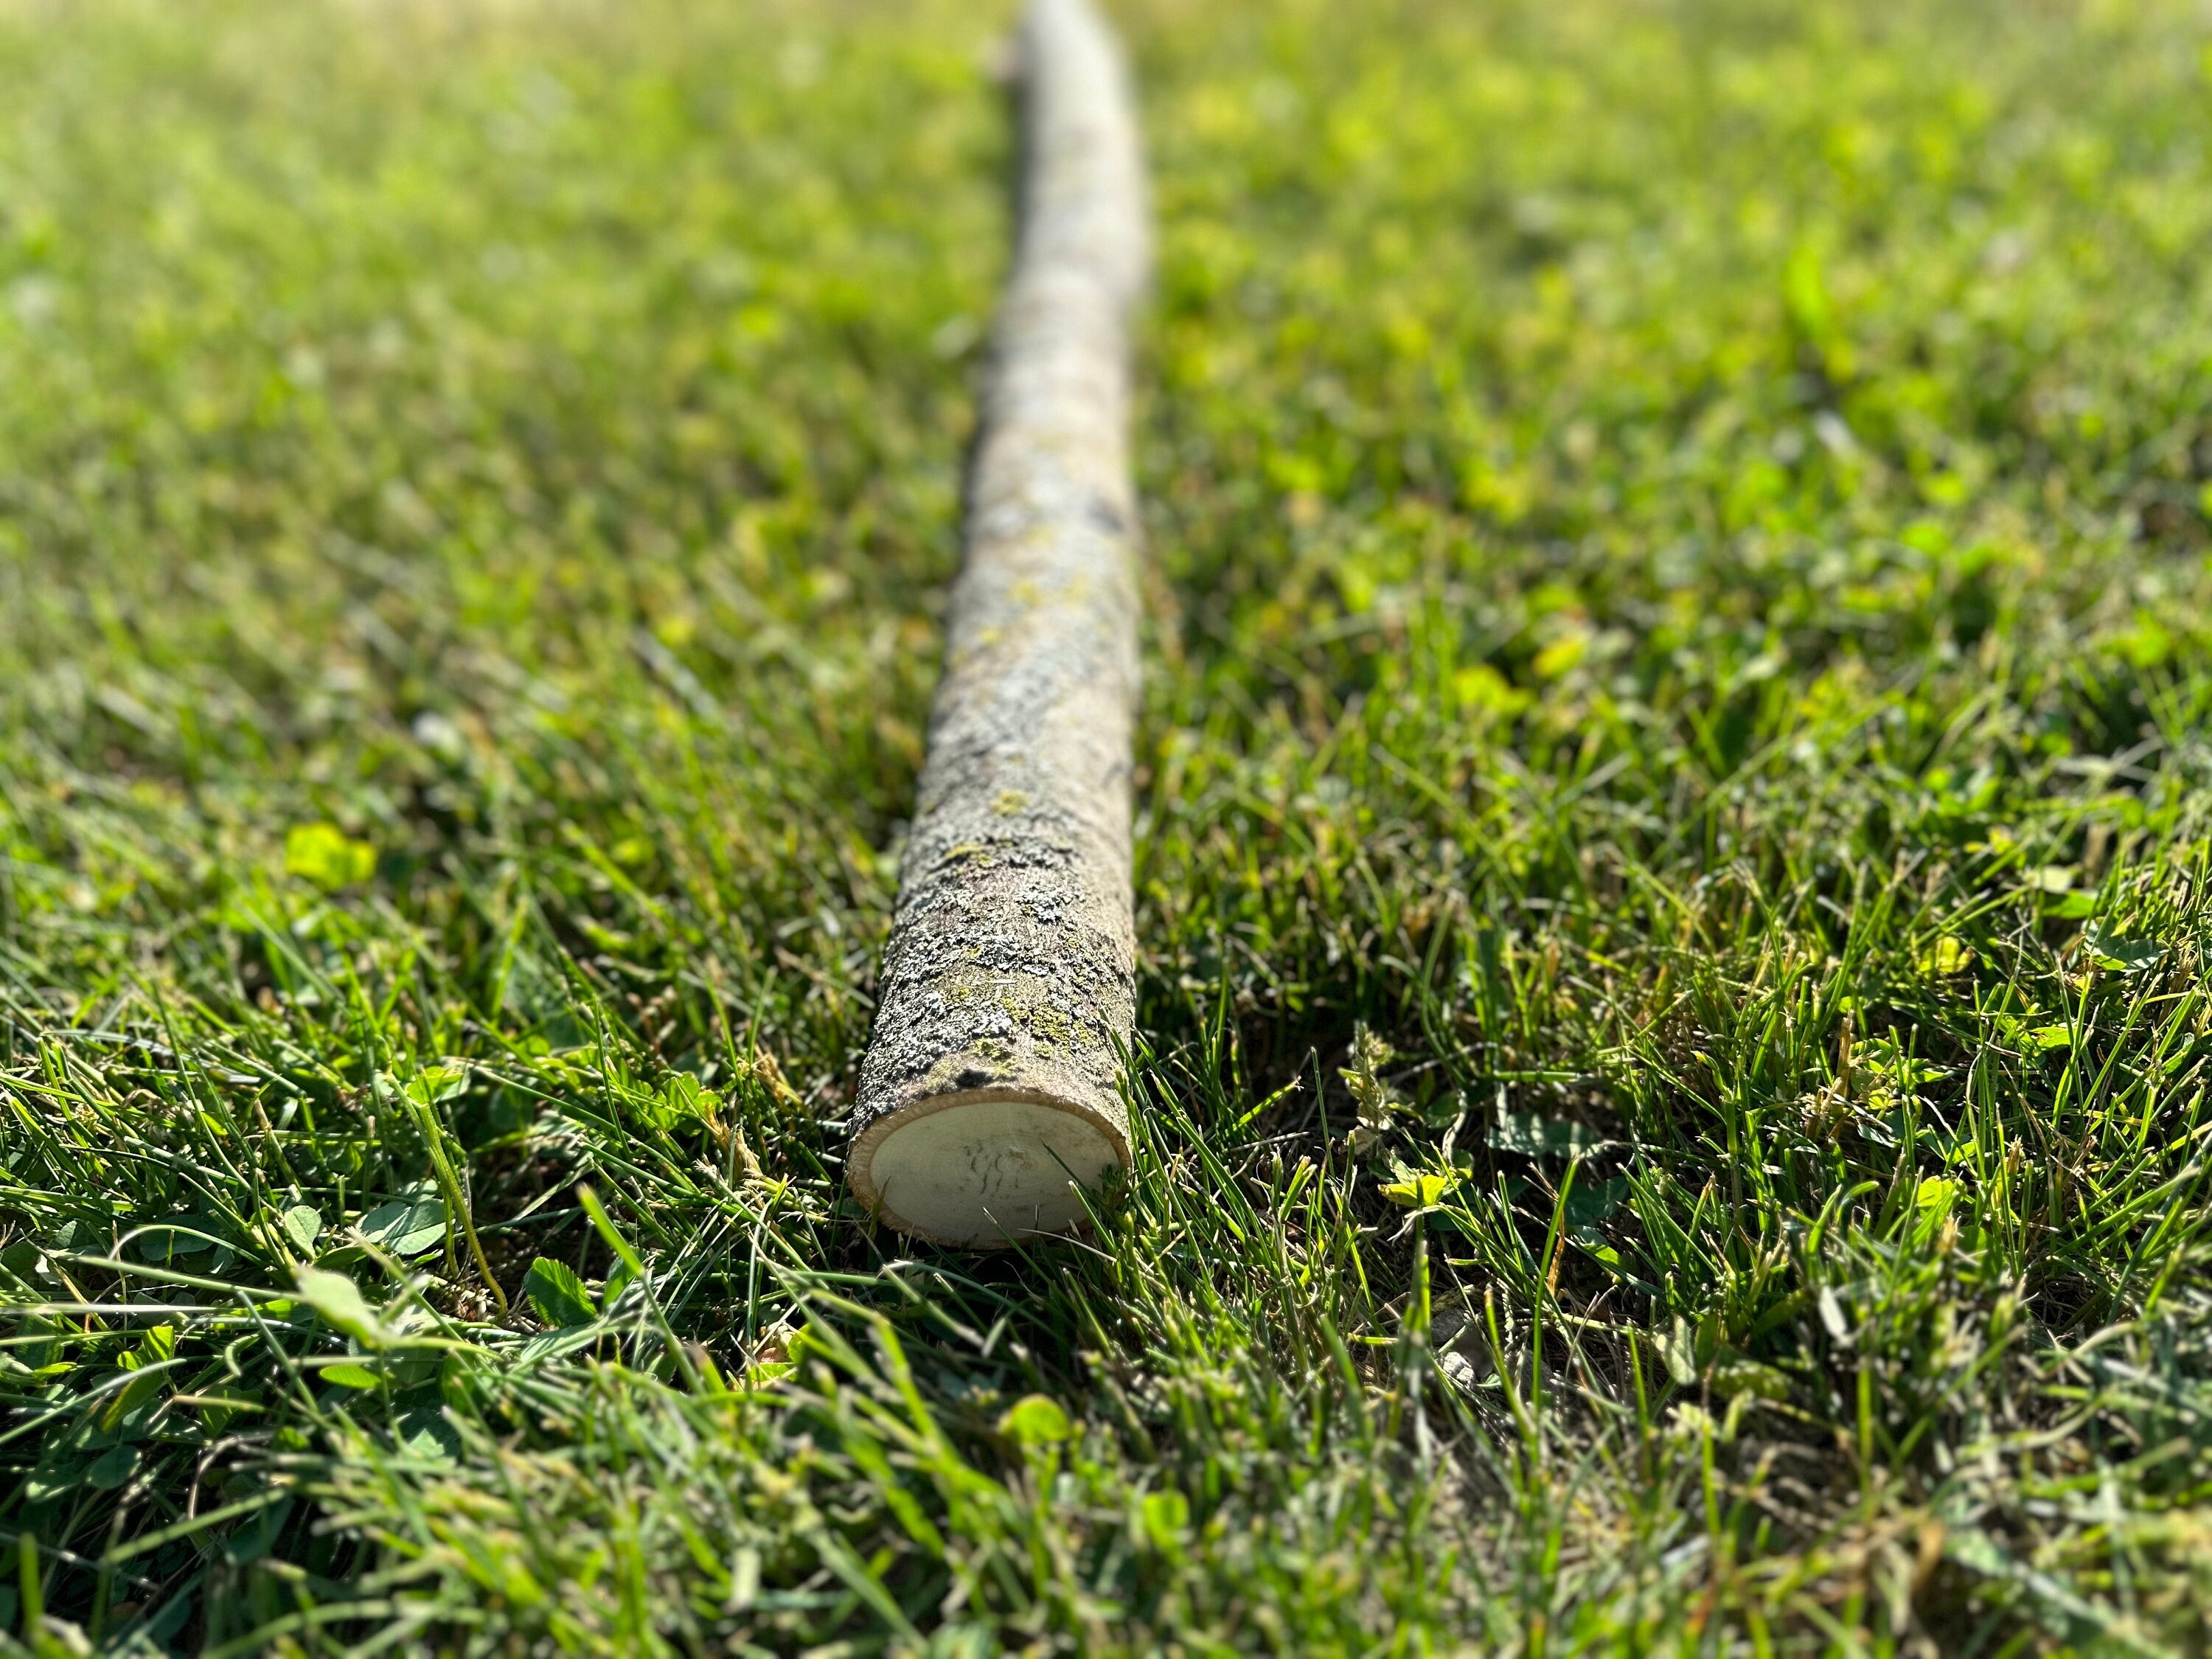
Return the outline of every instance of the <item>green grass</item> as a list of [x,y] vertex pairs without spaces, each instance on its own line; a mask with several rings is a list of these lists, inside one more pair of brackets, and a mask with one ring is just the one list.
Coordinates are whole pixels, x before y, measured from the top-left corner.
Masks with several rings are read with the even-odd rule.
[[1810,0],[1129,0],[1117,10],[1142,72],[1162,245],[1138,441],[1152,556],[1139,831],[1139,1162],[1090,1240],[994,1258],[916,1252],[855,1212],[837,1163],[921,746],[982,328],[1006,253],[1009,123],[987,67],[999,19],[956,2],[3,0],[0,38],[0,1469],[10,1651],[1228,1652],[2203,1653],[2212,1605],[2212,15],[2190,4]]

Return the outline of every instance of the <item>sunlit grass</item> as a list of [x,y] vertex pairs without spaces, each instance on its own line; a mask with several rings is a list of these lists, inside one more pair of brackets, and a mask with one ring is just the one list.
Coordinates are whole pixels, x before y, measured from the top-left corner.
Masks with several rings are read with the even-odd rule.
[[2194,1651],[2212,1595],[2212,1288],[2206,1277],[2208,489],[2212,489],[2212,34],[2188,6],[1131,2],[1119,12],[1145,85],[1161,244],[1139,446],[1152,560],[1139,811],[1139,1156],[1086,1240],[991,1259],[914,1251],[855,1212],[837,1162],[921,744],[984,324],[1005,254],[1009,136],[987,16],[945,5],[127,5],[0,9],[0,1267],[7,1625],[27,1648],[924,1652],[1047,1650]]

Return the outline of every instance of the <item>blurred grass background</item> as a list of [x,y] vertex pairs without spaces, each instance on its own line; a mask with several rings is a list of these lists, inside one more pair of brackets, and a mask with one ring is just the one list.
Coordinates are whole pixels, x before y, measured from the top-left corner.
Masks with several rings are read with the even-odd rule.
[[1006,254],[1010,131],[989,67],[1004,16],[951,4],[9,1],[0,19],[0,1501],[20,1568],[0,1601],[15,1650],[65,1651],[2201,1651],[2212,1590],[2212,1339],[2203,1099],[2212,392],[2212,16],[2185,4],[1129,0],[1162,234],[1138,444],[1153,561],[1139,831],[1142,1148],[1091,1241],[991,1259],[913,1253],[854,1212],[837,1160],[919,751],[988,312]]

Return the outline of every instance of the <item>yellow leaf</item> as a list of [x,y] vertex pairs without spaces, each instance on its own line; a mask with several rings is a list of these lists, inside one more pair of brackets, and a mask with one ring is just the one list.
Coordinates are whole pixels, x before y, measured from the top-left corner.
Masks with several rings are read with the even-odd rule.
[[1442,1172],[1419,1172],[1401,1170],[1402,1179],[1382,1185],[1381,1191],[1385,1199],[1396,1206],[1411,1209],[1424,1209],[1437,1205],[1465,1180],[1465,1171],[1454,1170]]
[[285,848],[286,873],[305,878],[326,891],[334,891],[368,879],[374,872],[377,854],[371,844],[349,838],[337,826],[325,823],[294,826],[287,834]]
[[1971,967],[1975,960],[1975,953],[1957,936],[1946,935],[1938,939],[1929,949],[1923,953],[1919,960],[1919,966],[1923,973],[1935,976],[1942,976],[1960,973]]

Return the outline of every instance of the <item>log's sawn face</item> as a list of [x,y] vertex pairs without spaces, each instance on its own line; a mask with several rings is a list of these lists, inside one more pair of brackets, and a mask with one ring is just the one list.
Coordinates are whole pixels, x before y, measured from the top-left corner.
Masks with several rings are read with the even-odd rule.
[[1133,122],[1113,44],[1081,0],[1036,0],[1024,31],[1026,169],[1021,247],[997,327],[995,368],[970,483],[965,564],[952,596],[945,672],[933,708],[927,760],[861,1085],[849,1174],[860,1200],[897,1228],[946,1243],[988,1245],[1065,1230],[1084,1215],[1077,1192],[1127,1160],[1127,1121],[1117,1080],[1133,1024],[1130,753],[1138,683],[1137,522],[1127,452],[1127,316],[1145,271],[1145,230]]
[[1125,1144],[1114,1128],[1058,1101],[975,1090],[928,1097],[908,1111],[887,1118],[870,1164],[879,1185],[876,1207],[906,1231],[947,1243],[988,1245],[1064,1232],[1085,1219],[1085,1209],[1078,1188],[1089,1188],[1126,1160]]

